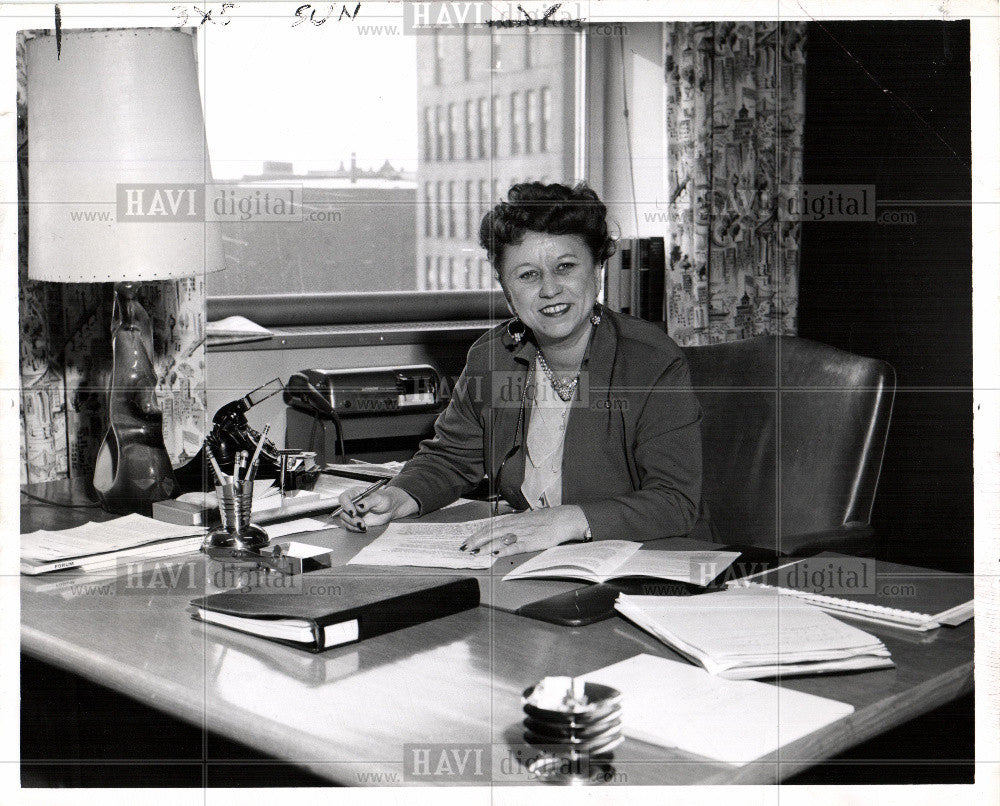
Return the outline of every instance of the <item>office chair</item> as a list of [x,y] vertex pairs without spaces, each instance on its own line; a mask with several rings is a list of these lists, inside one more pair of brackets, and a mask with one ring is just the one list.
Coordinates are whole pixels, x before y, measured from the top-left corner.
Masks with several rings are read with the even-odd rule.
[[828,550],[871,557],[877,546],[870,520],[889,428],[896,381],[894,368],[884,361],[862,357],[797,337],[764,336],[729,343],[685,348],[695,392],[703,407],[703,504],[715,542],[802,555]]

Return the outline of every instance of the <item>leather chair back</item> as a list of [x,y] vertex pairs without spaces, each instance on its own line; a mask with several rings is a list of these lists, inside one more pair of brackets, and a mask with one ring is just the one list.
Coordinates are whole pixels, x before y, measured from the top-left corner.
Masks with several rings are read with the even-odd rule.
[[703,408],[703,503],[707,508],[715,541],[772,548],[794,545],[796,537],[869,522],[881,468],[895,389],[895,371],[887,362],[862,357],[797,337],[764,336],[723,344],[685,348],[695,392]]

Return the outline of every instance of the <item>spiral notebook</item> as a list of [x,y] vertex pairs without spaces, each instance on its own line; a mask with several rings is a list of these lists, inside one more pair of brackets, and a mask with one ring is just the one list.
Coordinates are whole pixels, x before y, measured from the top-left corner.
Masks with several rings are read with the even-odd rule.
[[780,592],[809,602],[831,614],[918,631],[926,631],[943,626],[956,626],[973,617],[973,576],[880,562],[874,560],[845,557],[831,553],[823,553],[731,582],[728,587],[755,587],[776,589]]

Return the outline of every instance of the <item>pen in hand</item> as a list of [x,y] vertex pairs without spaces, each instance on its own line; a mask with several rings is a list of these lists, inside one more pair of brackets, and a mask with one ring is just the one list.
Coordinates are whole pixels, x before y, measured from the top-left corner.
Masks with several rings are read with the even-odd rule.
[[[389,479],[384,478],[375,483],[362,491],[350,500],[353,507],[354,506],[372,493],[377,491],[388,483]],[[334,508],[330,514],[331,518],[339,515],[343,508],[341,504]],[[362,532],[367,531],[362,520],[360,526]]]

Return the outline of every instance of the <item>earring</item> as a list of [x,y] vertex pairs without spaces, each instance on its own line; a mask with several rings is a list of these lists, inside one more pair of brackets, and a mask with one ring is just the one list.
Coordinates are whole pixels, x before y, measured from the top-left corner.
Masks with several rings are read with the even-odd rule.
[[519,318],[516,317],[509,322],[506,329],[508,335],[515,344],[520,344],[525,336],[525,327]]
[[599,325],[601,321],[601,310],[599,305],[595,304],[590,320],[591,324],[595,326]]

